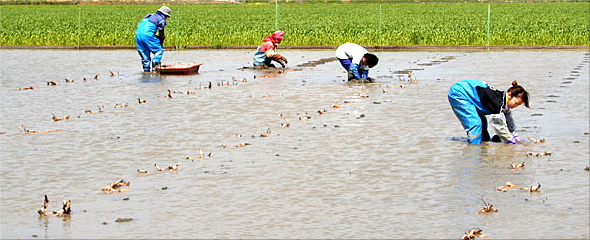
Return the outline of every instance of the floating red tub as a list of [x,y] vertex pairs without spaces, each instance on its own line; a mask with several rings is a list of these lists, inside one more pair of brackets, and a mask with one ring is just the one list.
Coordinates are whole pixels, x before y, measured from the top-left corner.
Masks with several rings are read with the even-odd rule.
[[189,74],[198,73],[198,71],[202,63],[176,63],[172,64],[167,64],[157,68],[160,74]]

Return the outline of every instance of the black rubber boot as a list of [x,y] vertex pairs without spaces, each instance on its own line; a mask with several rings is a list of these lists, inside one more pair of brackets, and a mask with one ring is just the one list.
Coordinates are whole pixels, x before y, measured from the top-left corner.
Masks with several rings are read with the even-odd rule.
[[352,71],[348,71],[348,81],[355,80],[356,80],[356,78],[353,73]]
[[152,68],[153,73],[154,72],[158,72],[158,68],[161,67],[161,63],[156,63],[158,64],[154,64]]

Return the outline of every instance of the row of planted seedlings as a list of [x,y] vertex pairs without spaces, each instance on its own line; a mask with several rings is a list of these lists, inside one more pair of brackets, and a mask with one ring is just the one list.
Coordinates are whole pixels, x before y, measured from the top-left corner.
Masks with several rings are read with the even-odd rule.
[[[534,179],[532,179],[529,184],[525,184],[521,187],[511,181],[507,181],[507,182],[500,186],[496,187],[496,191],[502,193],[512,191],[521,191],[528,192],[532,194],[540,193],[541,185],[538,181],[535,185],[534,183]],[[482,234],[482,230],[478,228],[473,228],[473,229],[466,231],[462,238],[462,239],[466,239],[485,238],[488,236]],[[488,202],[482,197],[483,207],[476,212],[478,214],[490,214],[498,211],[498,209],[492,204]],[[553,152],[549,151],[542,151],[540,152],[526,152],[525,154],[526,158],[533,157],[537,157],[551,156]],[[513,162],[506,168],[513,172],[516,171],[520,171],[524,170],[526,161],[518,163]],[[542,144],[547,141],[543,138],[537,139],[530,137],[528,137],[529,142],[521,142],[520,145],[527,146],[537,144]],[[581,63],[571,72],[577,74],[579,69],[581,69],[582,65]],[[590,54],[586,54],[585,58],[587,62]],[[590,168],[588,166],[583,170],[590,171]]]
[[[323,109],[315,110],[310,114],[306,111],[301,114],[296,112],[297,121],[305,121],[313,118],[312,115],[321,116],[329,111],[325,109],[338,109],[343,108],[343,105],[354,103],[354,101],[344,99],[341,103],[337,102]],[[49,201],[46,194],[42,206],[37,212],[41,216],[54,215],[59,217],[71,214],[71,200],[63,200],[62,209],[58,211],[46,211]],[[130,182],[123,179],[119,179],[102,187],[101,190],[104,194],[110,194],[118,192],[125,192],[129,190]],[[232,79],[227,81],[219,81],[214,84],[210,81],[204,84],[199,84],[197,90],[203,90],[212,89],[214,85],[218,87],[229,86],[233,86],[249,81],[245,78],[238,79],[232,77]],[[357,94],[361,98],[369,98],[365,91],[367,86],[379,86],[384,94],[388,92],[386,88],[395,88],[397,84],[386,85],[384,87],[380,84],[359,82],[361,89]],[[167,90],[165,94],[154,96],[157,98],[164,98],[173,99],[177,95],[192,95],[197,93],[194,91],[181,91]],[[183,159],[193,161],[196,159],[203,161],[207,158],[212,158],[212,152],[205,153],[205,149],[199,149],[199,155],[195,156],[188,156]],[[179,165],[175,164],[166,167],[160,167],[157,163],[154,164],[155,172],[166,172],[164,171],[177,172]],[[38,132],[32,129],[28,129],[21,125],[19,129],[21,133],[26,134],[48,133],[51,132],[61,131],[63,129],[49,130]],[[235,143],[228,145],[224,143],[220,144],[221,149],[229,148],[231,149],[245,147],[252,144],[246,142]],[[257,75],[252,78],[256,79],[269,79],[286,72],[282,70],[275,73]],[[276,115],[283,120],[279,127],[283,128],[288,128],[293,124],[281,112]],[[271,136],[272,131],[270,127],[265,130],[251,136],[255,137],[257,136],[264,138]],[[407,82],[411,84],[417,83],[416,79],[408,71],[408,79],[399,76],[400,82]],[[90,109],[84,109],[85,114],[101,113],[105,113],[106,106],[99,106],[97,112]],[[71,120],[70,114],[59,118],[52,114],[51,122]],[[93,78],[83,78],[80,82],[93,81],[98,81],[100,74],[96,74]],[[113,108],[125,108],[129,106],[129,103],[114,103]],[[249,98],[271,98],[270,94],[265,94],[260,96],[250,95]],[[19,91],[33,90],[37,88],[31,86],[18,88]],[[142,105],[147,103],[146,99],[137,98],[137,105]],[[115,222],[122,222],[131,221],[133,218],[118,218]],[[46,86],[57,86],[59,82],[53,81],[47,81]],[[138,168],[137,171],[140,174],[147,174],[149,170]],[[77,82],[73,79],[65,78],[64,83],[67,84]],[[110,77],[118,76],[119,74],[109,70]],[[398,86],[401,90],[407,86],[402,84]],[[235,137],[240,138],[243,134],[235,134]],[[0,132],[2,135],[6,132]],[[168,189],[163,187],[162,190]],[[76,118],[80,118],[79,114]]]
[[[37,212],[42,216],[49,215],[63,216],[71,214],[71,200],[64,200],[62,203],[62,209],[58,211],[46,211],[49,201],[46,195],[42,206]],[[119,179],[101,188],[101,191],[107,194],[128,191],[128,188],[122,188],[130,186],[130,181]],[[501,186],[497,187],[497,191],[502,192],[517,190],[527,191],[531,193],[535,193],[539,191],[541,185],[517,188],[516,184],[509,182]],[[365,91],[366,87],[378,85],[384,94],[387,93],[387,88],[395,88],[397,84],[385,84],[385,88],[381,84],[369,83],[360,83],[361,89],[357,94],[362,98],[369,98]],[[465,232],[463,239],[484,238],[488,236],[482,234],[482,230],[478,228],[474,228]],[[173,94],[190,95],[197,93],[194,91],[179,91],[167,90],[167,92],[155,97],[168,98],[170,99],[174,98]],[[498,211],[493,204],[487,202],[482,198],[484,206],[476,212],[479,214],[487,214]],[[206,153],[204,149],[199,149],[199,155],[195,156],[188,156],[184,159],[192,161],[196,159],[203,161],[207,158],[211,158],[212,152]],[[229,81],[219,81],[214,86],[229,86],[247,82],[246,78],[239,79],[233,78]],[[174,164],[167,167],[161,167],[156,163],[154,166],[156,172],[170,171],[174,172],[178,170],[178,164]],[[238,148],[252,145],[246,141],[229,146],[223,143],[219,145],[222,149],[229,148]],[[411,84],[417,83],[411,72],[408,72],[407,79],[398,74],[399,82],[407,82]],[[354,103],[354,101],[344,99],[341,103],[337,102],[327,107],[333,109],[338,109],[347,104]],[[287,128],[291,126],[291,122],[282,113],[276,114],[282,119],[281,128]],[[525,167],[525,161],[518,163],[512,163],[508,168],[512,171],[516,171]],[[314,118],[307,111],[302,114],[297,113],[298,116],[297,121],[304,121]],[[537,153],[527,152],[525,156],[534,156],[538,157],[551,155],[551,152],[543,152]],[[211,81],[203,85],[199,84],[198,90],[212,89],[214,85]],[[268,127],[265,131],[261,131],[258,136],[261,137],[269,137],[273,131]],[[69,115],[59,118],[52,114],[51,121],[66,121],[70,119]],[[277,74],[264,74],[253,77],[256,79],[273,78]],[[102,106],[96,112],[88,109],[84,110],[86,114],[97,113],[103,113],[106,107]],[[36,134],[36,130],[26,129],[21,124],[21,132],[31,134]],[[313,112],[317,117],[328,112],[325,108]],[[534,144],[546,142],[546,140],[529,138],[530,142]],[[123,108],[129,106],[128,102],[124,104],[115,103],[113,108]],[[100,74],[96,74],[93,78],[84,78],[80,81],[98,80]],[[268,94],[260,96],[250,95],[250,98],[267,98],[272,97]],[[138,105],[145,104],[147,101],[138,97],[137,102]],[[28,87],[19,88],[20,91],[36,89],[32,86]],[[52,81],[48,81],[47,86],[56,86],[58,82]],[[150,170],[141,169],[137,169],[137,173],[144,174]],[[131,218],[119,218],[116,222],[127,221],[131,221]],[[65,78],[65,83],[71,83],[76,82],[72,79]],[[61,129],[44,131],[40,133],[46,133],[54,131],[60,131]],[[111,77],[118,76],[114,72],[109,70]],[[402,84],[398,86],[401,90],[407,86]],[[242,134],[236,134],[235,137],[242,137]],[[284,73],[279,70],[279,74]],[[523,145],[528,145],[528,143],[523,143]]]

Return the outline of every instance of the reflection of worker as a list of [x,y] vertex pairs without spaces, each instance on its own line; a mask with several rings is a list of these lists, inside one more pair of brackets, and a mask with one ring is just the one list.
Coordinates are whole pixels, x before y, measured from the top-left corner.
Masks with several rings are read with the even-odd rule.
[[[166,19],[170,17],[171,9],[166,6],[161,6],[156,13],[151,13],[145,16],[138,24],[135,36],[136,47],[141,58],[144,72],[150,72],[150,64],[152,64],[152,68],[154,69],[159,66],[163,53],[163,44],[165,37],[164,32],[164,28],[166,24]],[[155,53],[153,59],[150,58],[151,53]],[[158,34],[156,37],[156,30],[158,30]]]
[[278,44],[280,44],[283,38],[283,31],[279,30],[268,36],[264,38],[263,42],[257,49],[255,53],[253,58],[253,62],[254,66],[263,65],[267,67],[275,67],[270,61],[275,61],[279,63],[284,69],[287,62],[288,62],[286,58],[275,52]]
[[[479,143],[482,141],[503,141],[510,144],[514,144],[520,141],[519,135],[515,133],[515,128],[511,114],[511,109],[517,107],[523,103],[529,109],[529,96],[527,91],[514,80],[512,86],[506,91],[497,90],[482,81],[474,80],[462,80],[452,85],[448,93],[448,100],[455,114],[460,121],[463,127],[467,132],[469,143]],[[498,135],[491,139],[487,129],[487,121],[485,115],[491,115],[492,126],[496,129]]]
[[368,77],[368,73],[369,69],[377,65],[379,59],[373,54],[369,53],[366,49],[359,45],[354,43],[344,43],[337,48],[336,52],[336,56],[339,60],[341,64],[348,72],[348,81],[355,79],[363,81],[368,81],[372,82],[374,80]]

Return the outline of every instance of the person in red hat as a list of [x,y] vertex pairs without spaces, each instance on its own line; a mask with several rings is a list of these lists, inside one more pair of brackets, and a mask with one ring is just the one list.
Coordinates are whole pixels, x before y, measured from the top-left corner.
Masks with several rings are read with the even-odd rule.
[[253,60],[253,65],[258,66],[262,65],[266,67],[276,67],[270,61],[276,61],[284,68],[288,61],[285,57],[281,55],[276,53],[275,50],[278,44],[280,44],[283,39],[283,31],[278,30],[272,34],[264,38],[263,42],[257,49],[254,55]]

